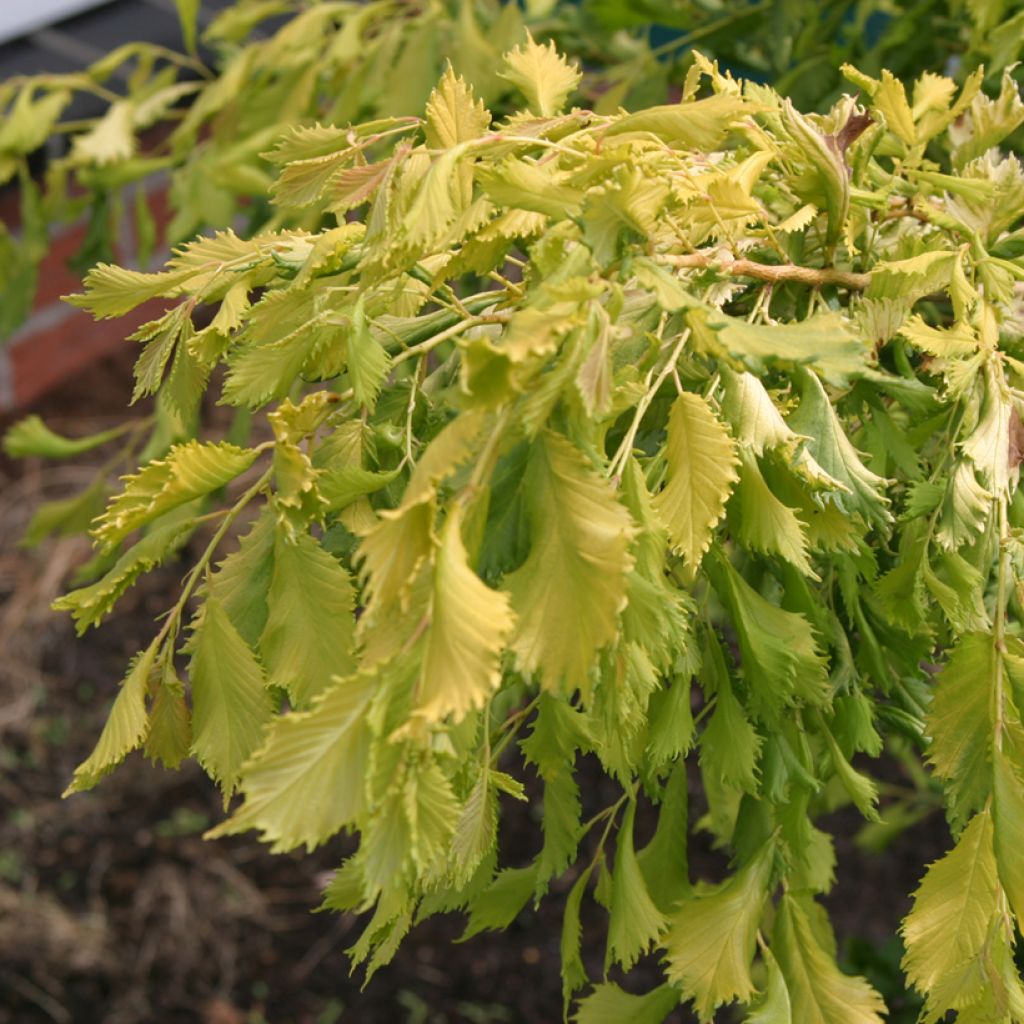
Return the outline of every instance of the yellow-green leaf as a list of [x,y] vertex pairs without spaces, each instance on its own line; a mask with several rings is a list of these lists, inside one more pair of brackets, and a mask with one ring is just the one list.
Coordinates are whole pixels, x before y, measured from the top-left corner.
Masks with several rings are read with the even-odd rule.
[[756,936],[772,870],[773,847],[767,843],[747,865],[711,892],[687,898],[671,917],[663,945],[667,956],[667,977],[694,1003],[698,1015],[703,1022],[712,1022],[716,1007],[734,1000],[748,1001],[755,990],[750,971],[755,949]]
[[442,531],[436,557],[429,615],[430,620],[415,713],[429,722],[438,722],[450,715],[458,722],[472,708],[481,707],[500,682],[500,658],[506,638],[514,625],[507,595],[486,586],[471,569],[461,535],[461,516],[456,506],[449,514]]
[[295,707],[301,709],[330,684],[332,677],[349,675],[356,668],[355,650],[354,593],[350,578],[345,569],[309,534],[299,533],[292,540],[284,529],[277,529],[274,542],[273,569],[267,600],[269,612],[260,640],[260,649],[266,668],[268,682],[286,689]]
[[[815,579],[819,579],[809,560],[806,529],[794,511],[778,499],[769,487],[761,473],[755,455],[750,453],[741,455],[740,479],[735,507],[735,536],[752,551],[776,555],[791,563],[805,575]],[[730,511],[730,525],[734,515]]]
[[736,470],[737,460],[734,441],[701,396],[686,392],[677,397],[670,414],[666,447],[667,481],[665,488],[653,498],[655,510],[667,529],[673,549],[683,557],[692,568],[697,568],[712,539],[713,530],[724,514],[727,500],[738,477]]
[[218,600],[210,595],[201,610],[189,643],[191,658],[189,668],[192,693],[194,737],[192,751],[228,797],[234,791],[242,765],[262,742],[265,727],[273,715],[271,695],[266,687],[263,672],[252,651],[241,638]]
[[968,823],[953,850],[931,865],[914,897],[913,906],[901,928],[907,951],[902,963],[908,979],[926,997],[926,1019],[935,1020],[948,1010],[967,1006],[976,1000],[992,981],[988,969],[990,925],[999,908],[999,883],[993,844],[993,824],[989,811],[981,811]]
[[145,755],[155,763],[159,760],[167,769],[176,769],[188,757],[192,744],[191,713],[185,699],[185,689],[169,659],[164,662],[163,669],[154,695],[150,712],[150,723],[144,746]]
[[425,138],[430,148],[449,148],[480,137],[489,127],[491,118],[483,103],[475,99],[472,88],[461,76],[457,76],[449,63],[438,85],[431,94],[426,107]]
[[152,461],[137,474],[125,478],[126,484],[122,493],[112,499],[104,513],[96,522],[92,533],[105,550],[111,550],[134,531],[173,509],[221,488],[251,466],[258,454],[253,450],[243,449],[228,443],[204,443],[190,441],[171,449],[166,458]]
[[364,722],[367,706],[380,681],[372,674],[362,674],[337,681],[319,695],[310,710],[284,715],[267,733],[265,741],[244,767],[239,785],[245,799],[234,815],[210,833],[213,837],[257,828],[276,853],[302,845],[311,850],[358,817],[365,806],[364,780],[368,753],[368,733]]
[[85,275],[85,293],[65,296],[64,300],[70,304],[86,310],[99,319],[119,317],[152,298],[178,295],[180,286],[192,276],[194,271],[190,269],[157,273],[144,273],[100,262]]
[[[539,673],[545,687],[554,690],[584,687],[598,651],[617,636],[617,618],[626,598],[626,577],[633,564],[629,549],[635,530],[627,511],[617,502],[610,486],[588,465],[580,452],[561,436],[547,431],[535,442],[527,470],[527,497],[532,547],[525,563],[504,581],[519,619],[511,641],[522,671]],[[572,629],[565,628],[566,609],[572,609]]]
[[140,746],[145,738],[149,723],[145,702],[157,652],[157,645],[155,641],[144,651],[136,655],[111,708],[97,744],[90,756],[76,768],[73,778],[63,796],[93,788],[100,779],[118,765],[129,752]]
[[125,428],[119,427],[77,438],[67,438],[52,431],[38,415],[30,415],[14,424],[5,434],[3,440],[4,451],[12,458],[35,456],[58,459],[69,458],[101,446],[125,433]]
[[807,897],[797,897],[786,893],[779,905],[773,935],[772,947],[784,977],[790,1000],[801,1024],[882,1024],[886,1007],[881,997],[865,978],[843,974],[836,964],[832,952],[825,948],[808,912],[819,910]]
[[507,70],[498,74],[512,83],[526,98],[531,110],[542,117],[550,117],[560,112],[567,98],[576,88],[581,78],[581,72],[561,55],[552,42],[541,46],[528,34],[526,43],[503,55]]
[[613,963],[618,963],[626,972],[656,942],[666,927],[666,920],[653,901],[636,856],[633,837],[636,803],[631,801],[619,829],[612,881],[612,891],[605,965],[606,970]]
[[991,715],[993,696],[1000,667],[994,639],[989,633],[974,632],[960,638],[939,675],[927,719],[927,731],[931,738],[929,757],[937,776],[946,783],[951,818],[955,825],[962,825],[973,811],[980,809],[991,792],[992,776],[991,755],[994,726]]
[[652,1024],[662,1024],[666,1017],[679,1003],[679,993],[669,985],[662,985],[642,995],[628,993],[612,982],[604,982],[595,986],[593,991],[581,1000],[576,1014],[572,1018],[575,1024]]
[[118,600],[140,575],[159,565],[185,543],[194,528],[192,519],[168,524],[155,529],[130,548],[101,579],[87,586],[71,591],[54,601],[52,608],[70,612],[75,621],[77,634],[82,635],[91,626],[97,626],[112,609]]
[[1024,921],[1024,826],[1024,783],[1007,754],[997,749],[994,753],[993,819],[994,823],[994,847],[1000,881],[1019,925]]

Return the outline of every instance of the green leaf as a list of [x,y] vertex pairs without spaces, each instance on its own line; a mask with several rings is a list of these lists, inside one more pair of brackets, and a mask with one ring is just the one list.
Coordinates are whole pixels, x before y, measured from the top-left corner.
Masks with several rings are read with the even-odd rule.
[[195,55],[196,51],[197,23],[200,4],[200,0],[175,0],[182,32],[182,35],[186,50],[191,54]]
[[410,856],[421,875],[426,876],[446,867],[451,840],[458,822],[460,809],[449,782],[434,756],[419,763],[407,781],[403,799],[403,806],[409,823]]
[[590,747],[591,741],[587,717],[565,699],[543,692],[539,699],[536,715],[533,720],[531,733],[520,743],[526,763],[535,765],[543,778],[551,778],[565,771],[572,764],[576,749]]
[[960,259],[959,253],[946,250],[936,250],[902,260],[890,261],[880,261],[871,272],[871,282],[865,295],[873,299],[902,299],[909,303],[929,293],[948,288],[953,277],[955,267]]
[[[43,90],[43,95],[36,99],[38,88],[30,78],[20,89],[12,106],[7,110],[0,126],[0,153],[27,155],[42,147],[51,134],[58,119],[70,101],[72,95],[69,89]],[[15,173],[13,168],[8,171],[11,176]]]
[[1011,421],[1014,411],[1014,406],[1001,374],[989,361],[984,376],[985,384],[979,418],[976,426],[961,443],[962,449],[975,464],[981,479],[996,496],[1009,495],[1012,476],[1010,454]]
[[276,853],[304,845],[309,850],[324,842],[344,826],[354,822],[365,807],[364,779],[367,767],[368,739],[365,723],[366,712],[379,679],[370,673],[338,680],[316,697],[310,710],[290,713],[278,719],[242,770],[239,785],[245,800],[229,819],[208,833],[211,837],[238,833],[255,827]]
[[881,997],[864,978],[845,975],[839,969],[830,950],[825,948],[806,908],[817,909],[809,897],[797,897],[786,893],[780,902],[774,927],[772,947],[782,972],[792,1005],[807,1024],[883,1024],[882,1014],[887,1011]]
[[800,372],[801,404],[787,421],[794,431],[807,437],[807,448],[820,467],[843,486],[844,491],[831,493],[831,500],[848,515],[857,515],[870,524],[884,525],[892,519],[886,507],[888,502],[881,491],[887,481],[868,470],[844,432],[841,424],[820,380],[813,373]]
[[86,310],[99,320],[120,317],[148,300],[157,297],[170,297],[180,294],[181,285],[193,275],[192,269],[159,273],[143,273],[100,262],[85,275],[85,294],[65,296],[64,300],[70,304]]
[[146,736],[144,749],[147,757],[155,764],[159,760],[167,769],[177,769],[188,756],[192,746],[191,714],[185,699],[185,689],[169,660],[166,660],[151,706],[149,730]]
[[117,427],[80,438],[66,438],[52,431],[38,415],[30,415],[14,424],[4,435],[3,445],[5,453],[12,458],[35,456],[56,459],[70,458],[99,447],[124,434],[125,427]]
[[[546,689],[563,690],[584,687],[598,651],[617,636],[617,617],[625,600],[627,574],[633,564],[629,549],[635,530],[626,510],[617,503],[610,486],[589,467],[580,452],[561,436],[547,431],[534,443],[526,475],[527,497],[531,536],[531,551],[525,563],[504,581],[518,620],[510,642],[522,672],[538,672]],[[562,617],[567,607],[574,610],[573,630],[565,630]]]
[[688,802],[686,761],[681,757],[675,764],[665,785],[659,809],[657,827],[650,841],[640,852],[637,859],[646,880],[648,890],[659,909],[666,915],[675,909],[678,902],[692,892],[688,872],[687,844],[688,840]]
[[115,100],[89,130],[73,137],[71,158],[75,161],[103,166],[128,160],[135,154],[137,144],[134,132],[136,111],[134,103],[128,100]]
[[52,607],[56,610],[69,611],[74,619],[78,635],[84,634],[90,626],[97,626],[112,609],[121,596],[134,584],[139,576],[159,565],[183,545],[194,530],[194,521],[184,520],[156,528],[129,549],[100,580],[88,586],[71,591],[54,601]]
[[992,980],[988,967],[990,924],[999,910],[999,882],[993,844],[993,819],[987,810],[972,817],[952,851],[930,866],[914,897],[913,907],[903,922],[902,933],[907,951],[902,963],[910,982],[925,996],[927,1018],[934,1021],[948,1010],[966,1007],[978,999]]
[[1020,775],[1007,755],[1000,749],[995,749],[994,754],[993,816],[994,826],[994,849],[1000,881],[1018,923],[1024,921],[1024,862],[1021,857],[1021,851],[1024,847],[1024,787]]
[[430,620],[415,713],[429,723],[439,722],[450,715],[458,722],[472,709],[482,707],[500,681],[500,656],[514,622],[506,595],[488,588],[471,569],[461,535],[461,517],[457,505],[449,514],[442,530],[436,557],[429,614]]
[[177,366],[182,345],[180,340],[186,331],[191,335],[191,324],[187,302],[174,307],[163,316],[142,326],[131,335],[131,339],[145,342],[145,347],[136,362],[134,371],[136,382],[132,395],[132,404],[145,396],[153,394],[160,388],[168,362],[173,358]]
[[398,471],[373,471],[354,466],[344,466],[325,470],[319,476],[317,486],[320,494],[326,503],[326,511],[338,511],[349,506],[361,497],[377,492],[398,478]]
[[826,662],[818,649],[812,628],[804,616],[776,606],[760,595],[724,557],[716,555],[711,577],[714,586],[729,608],[739,639],[742,657],[741,665],[757,705],[777,712],[794,701],[820,705],[828,699]]
[[147,734],[149,723],[145,702],[159,646],[155,640],[145,651],[137,654],[131,664],[108,716],[96,746],[88,758],[77,767],[73,777],[63,796],[92,789],[100,779],[123,761],[127,754],[141,745]]
[[736,513],[729,518],[735,521],[734,535],[748,548],[760,553],[777,555],[792,564],[805,575],[818,579],[809,559],[806,528],[793,510],[781,502],[771,490],[761,474],[756,458],[750,453],[741,453],[741,464],[738,490],[732,506]]
[[632,1024],[661,1024],[679,1003],[679,993],[669,985],[662,985],[642,995],[629,994],[614,983],[605,982],[595,986],[594,990],[581,1001],[573,1020],[577,1024],[623,1024],[628,1021]]
[[484,423],[480,415],[469,411],[458,416],[436,435],[421,456],[405,490],[400,506],[393,510],[381,510],[377,524],[365,533],[355,558],[357,564],[361,561],[360,578],[366,591],[367,603],[375,607],[386,607],[395,601],[404,600],[410,580],[433,551],[432,535],[436,488],[441,481],[455,471],[472,453]]
[[809,181],[814,183],[809,194],[803,195],[828,213],[828,226],[825,241],[828,250],[832,250],[838,241],[846,224],[850,208],[850,174],[835,140],[829,138],[807,117],[797,111],[789,99],[784,99],[781,105],[782,125],[792,141],[802,161],[807,166]]
[[920,315],[915,315],[902,325],[899,332],[918,348],[929,354],[942,359],[968,356],[977,351],[979,344],[978,338],[968,324],[957,321],[945,330],[929,326]]
[[275,340],[243,347],[230,357],[228,374],[224,387],[224,401],[229,404],[255,408],[274,398],[283,398],[309,361],[315,357],[330,340],[329,330],[317,318],[303,323],[293,331]]
[[865,370],[873,352],[861,336],[853,330],[848,318],[835,313],[823,313],[801,321],[768,325],[752,323],[742,319],[717,314],[708,318],[708,326],[717,331],[717,338],[727,351],[748,363],[753,369],[762,370],[764,363],[781,362],[805,365],[830,379],[842,381]]
[[990,711],[1000,668],[993,636],[986,633],[969,633],[960,639],[938,677],[927,719],[927,731],[931,738],[929,757],[936,775],[946,783],[950,817],[955,827],[963,826],[973,811],[980,809],[991,792],[992,779],[991,762],[993,724]]
[[739,95],[722,93],[704,99],[654,107],[626,115],[609,126],[605,134],[611,136],[636,133],[653,135],[665,142],[680,148],[708,151],[716,149],[734,124],[745,115],[756,110],[756,106]]
[[462,886],[469,882],[478,867],[495,846],[497,831],[497,800],[492,778],[493,773],[488,767],[480,775],[464,804],[452,839],[452,862],[451,871],[456,884]]
[[722,404],[722,412],[732,427],[733,433],[741,447],[745,445],[760,457],[766,450],[780,448],[787,452],[794,452],[803,439],[790,428],[763,384],[758,378],[747,372],[736,373],[723,365],[721,370],[725,388],[725,397]]
[[427,145],[434,149],[447,148],[481,137],[490,125],[491,117],[482,102],[475,100],[472,87],[456,74],[449,64],[427,103],[425,133]]
[[578,211],[583,195],[581,191],[570,186],[552,171],[533,161],[510,157],[499,164],[484,168],[475,175],[489,199],[502,206],[531,211],[553,218],[560,218],[568,212]]
[[268,613],[267,601],[274,568],[274,552],[275,538],[274,517],[269,507],[265,507],[253,523],[251,530],[240,539],[238,549],[229,555],[219,564],[209,580],[210,593],[217,599],[242,638],[250,646],[255,648],[264,629]]
[[883,69],[881,73],[881,80],[872,96],[872,104],[882,114],[889,129],[908,145],[914,145],[917,140],[913,114],[908,101],[903,83],[895,78],[890,71]]
[[987,524],[992,510],[992,494],[984,488],[977,478],[973,463],[969,459],[961,458],[956,461],[954,470],[949,479],[936,536],[941,546],[949,550],[956,550],[975,541]]
[[877,822],[881,821],[876,807],[878,796],[877,786],[868,776],[856,771],[844,755],[828,727],[826,725],[822,731],[831,754],[833,767],[843,787],[862,815],[870,821]]
[[605,972],[615,962],[628,972],[659,938],[668,923],[652,899],[635,854],[633,839],[636,801],[630,801],[619,829],[612,883],[608,939],[605,958]]
[[[643,472],[634,457],[627,460],[622,480],[622,500],[641,529],[634,546],[636,565],[628,580],[628,603],[622,615],[623,637],[643,649],[656,669],[664,674],[692,667],[686,655],[692,646],[690,623],[691,607],[682,589],[672,583],[667,575],[667,535],[657,518]],[[678,744],[687,745],[692,737],[692,729],[686,728],[686,718],[677,719],[682,730],[671,737],[657,735],[663,722],[659,716],[650,714],[654,729],[650,737],[651,750],[679,750]],[[684,717],[687,711],[668,701],[665,710],[670,717],[675,710]]]
[[691,702],[691,679],[686,673],[675,677],[668,686],[652,695],[648,710],[649,727],[646,752],[653,765],[661,765],[674,761],[678,756],[687,753],[692,745],[695,733],[695,727]]
[[755,1002],[746,1016],[744,1024],[793,1024],[792,1006],[787,986],[777,961],[768,948],[763,946],[761,950],[767,972],[767,983],[761,997]]
[[259,644],[269,684],[284,687],[296,708],[303,708],[336,677],[348,676],[355,668],[354,592],[348,573],[314,538],[304,533],[289,537],[284,529],[275,530],[273,550],[273,571],[267,598],[268,614]]
[[727,431],[701,397],[690,393],[683,393],[675,400],[670,414],[665,452],[667,463],[667,484],[654,498],[654,509],[668,531],[673,550],[680,554],[692,568],[696,569],[711,542],[714,529],[724,514],[727,499],[737,479],[735,445]]
[[702,1021],[712,1021],[716,1007],[735,1000],[748,1001],[755,990],[750,971],[755,949],[756,935],[772,872],[773,846],[766,843],[748,864],[712,891],[686,899],[671,917],[663,944],[666,951],[668,980],[682,989],[684,997],[693,1000],[698,1015]]
[[564,1015],[568,1013],[568,1009],[574,992],[587,982],[587,975],[582,959],[581,949],[582,929],[580,918],[581,903],[592,872],[592,867],[588,867],[582,871],[570,890],[563,913],[560,947]]
[[714,711],[701,735],[700,744],[700,764],[705,774],[713,771],[724,785],[755,794],[759,789],[757,771],[762,739],[751,724],[734,694],[728,676],[723,674],[718,678]]
[[190,441],[171,449],[166,458],[152,461],[137,474],[125,478],[126,484],[122,493],[112,499],[103,515],[98,519],[92,532],[103,550],[111,550],[135,530],[151,522],[169,511],[221,488],[250,467],[258,453],[226,443],[202,443]]
[[243,763],[261,744],[266,726],[273,714],[271,696],[265,685],[263,672],[252,651],[242,640],[223,607],[214,596],[209,596],[199,613],[189,643],[190,658],[189,669],[192,693],[194,738],[192,751],[206,771],[219,783],[227,798],[236,788]]
[[460,941],[464,941],[483,930],[502,930],[508,927],[525,906],[535,889],[535,870],[533,865],[521,868],[508,868],[500,870],[488,887],[471,901],[469,920]]
[[573,776],[571,765],[556,774],[552,774],[545,778],[542,817],[544,843],[540,854],[537,859],[537,898],[545,891],[551,880],[563,874],[575,858],[580,835],[580,823],[581,807],[579,788]]
[[451,149],[444,152],[430,163],[402,221],[402,228],[410,246],[426,246],[435,244],[463,209],[457,203],[462,201],[462,197],[456,197],[453,192],[453,182],[457,177],[462,153],[461,149]]
[[511,83],[526,97],[530,110],[542,117],[551,117],[560,112],[567,98],[576,88],[582,76],[579,70],[568,62],[556,49],[553,43],[539,45],[527,32],[527,42],[504,55],[504,61],[507,69],[498,75]]

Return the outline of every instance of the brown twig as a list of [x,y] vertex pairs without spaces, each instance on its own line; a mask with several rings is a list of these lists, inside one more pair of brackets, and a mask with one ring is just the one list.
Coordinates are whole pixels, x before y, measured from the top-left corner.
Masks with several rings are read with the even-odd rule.
[[760,263],[740,258],[734,258],[717,250],[676,255],[665,254],[655,257],[660,262],[678,268],[712,268],[726,275],[751,277],[771,283],[792,281],[818,287],[825,285],[835,285],[853,290],[865,290],[871,281],[871,274],[837,270],[832,268],[811,268],[788,264],[773,265]]

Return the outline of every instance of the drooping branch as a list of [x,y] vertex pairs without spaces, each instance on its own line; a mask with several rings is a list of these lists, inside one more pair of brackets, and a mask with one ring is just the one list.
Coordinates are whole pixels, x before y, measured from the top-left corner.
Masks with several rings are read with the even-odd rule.
[[764,264],[740,258],[733,258],[719,250],[711,250],[678,255],[662,254],[656,257],[658,261],[677,268],[712,268],[730,276],[746,276],[773,283],[792,281],[814,286],[835,285],[852,290],[865,290],[871,279],[871,274],[825,268],[812,268],[789,264]]

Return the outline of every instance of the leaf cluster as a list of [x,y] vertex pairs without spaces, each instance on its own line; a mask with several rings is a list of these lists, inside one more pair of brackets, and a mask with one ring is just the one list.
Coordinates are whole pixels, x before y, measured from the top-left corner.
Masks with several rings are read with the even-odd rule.
[[[495,76],[502,54],[524,41],[528,30],[551,39],[588,68],[579,93],[602,114],[660,103],[686,79],[694,44],[748,78],[771,82],[804,109],[820,109],[837,99],[844,85],[837,69],[844,60],[877,74],[882,67],[907,76],[921,68],[946,67],[962,79],[983,60],[991,83],[1020,56],[1024,13],[1020,0],[956,3],[920,0],[911,15],[878,0],[857,3],[768,0],[727,10],[719,5],[667,0],[532,0],[524,6],[492,0],[449,0],[423,5],[377,0],[359,4],[297,0],[240,0],[207,16],[199,0],[179,0],[185,54],[147,43],[125,43],[79,72],[19,76],[0,83],[0,185],[17,178],[21,199],[19,225],[0,225],[0,339],[11,334],[31,311],[40,266],[50,250],[50,236],[63,224],[86,220],[86,235],[72,262],[76,271],[124,257],[119,242],[130,233],[137,265],[204,230],[245,223],[246,233],[289,226],[314,227],[302,209],[267,202],[276,171],[263,154],[287,128],[302,124],[352,125],[385,117],[418,115],[447,61],[491,109],[505,111],[513,99],[514,76]],[[48,162],[41,178],[33,157],[43,149]],[[166,219],[158,192],[169,175]]]

